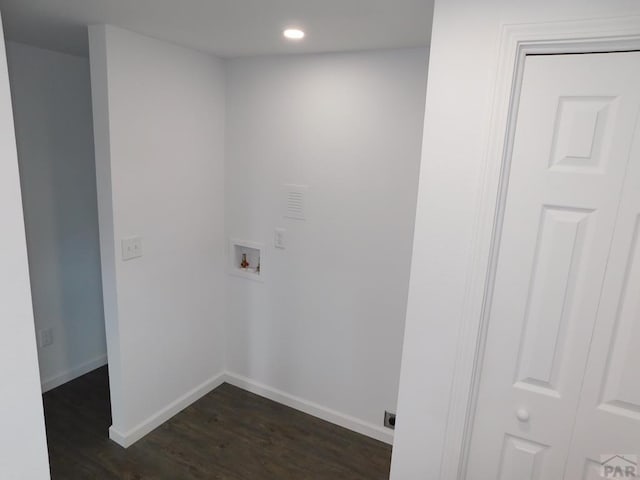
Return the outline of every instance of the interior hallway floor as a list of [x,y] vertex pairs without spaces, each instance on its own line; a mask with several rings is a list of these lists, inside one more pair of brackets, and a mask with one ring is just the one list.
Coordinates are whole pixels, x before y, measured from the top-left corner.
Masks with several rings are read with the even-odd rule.
[[43,395],[52,480],[117,479],[164,479],[178,480],[201,479],[252,480],[376,480],[388,479],[391,454],[390,446],[226,384],[207,395],[126,450],[108,439],[108,429],[111,424],[107,368],[103,367]]

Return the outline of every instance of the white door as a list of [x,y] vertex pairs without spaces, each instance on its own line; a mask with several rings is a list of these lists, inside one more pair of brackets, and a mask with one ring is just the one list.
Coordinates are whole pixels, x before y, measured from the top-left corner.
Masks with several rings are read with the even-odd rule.
[[[609,379],[626,375],[625,382],[634,382],[633,372],[627,362],[640,360],[640,353],[630,352],[622,339],[618,343],[594,336],[594,326],[602,337],[612,330],[610,314],[598,309],[604,284],[607,288],[613,312],[619,304],[621,283],[617,278],[625,275],[627,258],[611,261],[628,251],[635,226],[625,227],[624,206],[617,226],[620,201],[638,215],[638,178],[640,157],[637,151],[632,153],[640,105],[640,52],[575,55],[529,56],[526,60],[518,112],[490,316],[467,468],[467,480],[581,479],[594,470],[585,458],[599,460],[600,453],[617,453],[618,444],[582,445],[572,441],[579,405],[581,420],[594,417],[594,400],[589,403],[589,387],[601,401],[601,391],[613,398],[609,415],[629,418],[629,408],[620,416],[620,403],[633,402],[636,418],[640,418],[640,376],[636,376],[635,384],[624,383],[624,395],[620,385],[599,388],[603,362],[609,365]],[[600,421],[591,420],[579,427],[590,428],[588,435],[604,436]],[[637,336],[640,341],[640,316],[630,312],[624,328],[638,328]],[[629,440],[637,437],[638,425],[627,426]],[[614,430],[608,437],[618,440],[624,435]],[[581,464],[571,473],[564,472],[574,464]],[[628,284],[638,289],[640,278]],[[604,449],[596,455],[586,448]],[[580,404],[585,379],[585,402]]]
[[631,149],[631,159],[623,192],[591,347],[567,470],[566,477],[590,480],[599,478],[600,455],[629,454],[640,456],[640,124]]

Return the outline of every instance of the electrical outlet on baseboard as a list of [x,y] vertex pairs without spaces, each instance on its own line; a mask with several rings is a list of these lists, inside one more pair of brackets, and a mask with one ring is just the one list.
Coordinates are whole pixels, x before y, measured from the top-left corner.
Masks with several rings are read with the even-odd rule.
[[38,331],[38,344],[40,348],[44,348],[53,344],[53,328],[46,328]]

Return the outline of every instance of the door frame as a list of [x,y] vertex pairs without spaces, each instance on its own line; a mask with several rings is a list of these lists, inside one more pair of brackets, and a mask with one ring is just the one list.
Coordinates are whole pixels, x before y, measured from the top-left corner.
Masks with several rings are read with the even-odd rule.
[[462,322],[458,337],[456,361],[452,384],[443,455],[440,468],[440,480],[464,480],[486,341],[508,184],[514,131],[526,55],[584,53],[602,53],[612,51],[640,50],[640,16],[625,17],[593,20],[510,25],[504,25],[501,32],[497,72],[488,141],[483,163],[480,194],[478,200],[479,207],[473,230],[471,263],[463,306]]

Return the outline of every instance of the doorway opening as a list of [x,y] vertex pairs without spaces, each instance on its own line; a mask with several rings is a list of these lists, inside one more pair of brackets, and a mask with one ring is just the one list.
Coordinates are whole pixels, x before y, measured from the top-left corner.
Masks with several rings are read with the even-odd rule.
[[[100,368],[106,373],[107,355],[103,303],[98,219],[89,62],[88,58],[65,54],[20,43],[7,41],[7,55],[18,156],[27,245],[41,384],[47,408],[47,395],[62,385]],[[108,405],[109,400],[108,383],[98,391]],[[76,392],[77,397],[83,397],[86,393]]]

